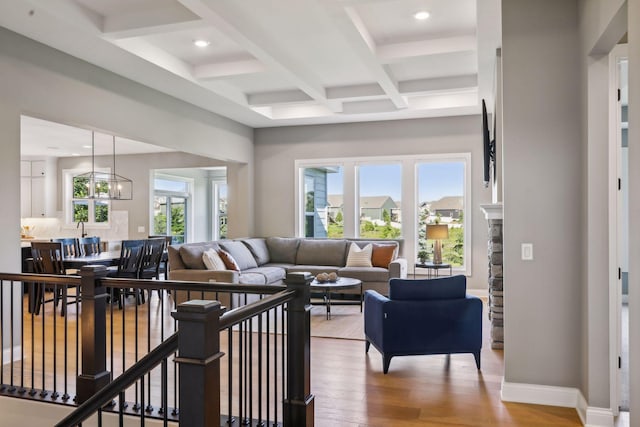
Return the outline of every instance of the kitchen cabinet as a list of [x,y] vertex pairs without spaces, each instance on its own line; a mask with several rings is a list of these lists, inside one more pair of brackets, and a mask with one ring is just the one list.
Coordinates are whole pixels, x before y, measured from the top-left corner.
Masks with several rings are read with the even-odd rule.
[[53,216],[54,214],[51,192],[47,190],[51,173],[48,173],[48,166],[46,160],[31,160],[33,161],[21,160],[21,217],[40,217]]

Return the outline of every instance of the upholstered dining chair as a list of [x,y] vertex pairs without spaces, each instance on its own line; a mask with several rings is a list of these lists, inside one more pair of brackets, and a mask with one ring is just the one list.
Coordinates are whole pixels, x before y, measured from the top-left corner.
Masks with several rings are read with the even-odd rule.
[[384,375],[388,372],[391,358],[397,356],[466,353],[473,353],[478,371],[480,367],[480,353],[482,345],[482,301],[477,297],[466,294],[466,277],[462,275],[422,280],[398,279],[391,279],[389,283],[389,298],[368,289],[365,294],[364,324],[367,353],[371,344],[382,354]]

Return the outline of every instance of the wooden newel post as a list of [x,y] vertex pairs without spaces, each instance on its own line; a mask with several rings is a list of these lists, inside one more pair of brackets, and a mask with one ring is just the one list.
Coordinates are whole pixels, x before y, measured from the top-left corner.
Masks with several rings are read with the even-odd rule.
[[310,284],[314,277],[308,273],[288,273],[285,281],[287,287],[297,292],[295,299],[289,303],[287,321],[287,351],[288,365],[287,380],[288,396],[285,396],[283,412],[284,427],[314,427],[314,396],[310,394]]
[[81,280],[81,304],[82,310],[80,316],[82,365],[80,374],[77,379],[77,397],[78,403],[83,403],[111,381],[111,374],[106,369],[106,301],[108,296],[105,287],[99,285],[99,279],[106,277],[107,271],[106,266],[90,265],[82,267],[80,272]]
[[220,358],[225,354],[220,351],[219,328],[219,319],[223,312],[218,301],[192,300],[179,305],[172,315],[178,322],[178,356],[175,360],[180,364],[179,377],[180,403],[179,424],[183,426],[196,427],[220,427]]

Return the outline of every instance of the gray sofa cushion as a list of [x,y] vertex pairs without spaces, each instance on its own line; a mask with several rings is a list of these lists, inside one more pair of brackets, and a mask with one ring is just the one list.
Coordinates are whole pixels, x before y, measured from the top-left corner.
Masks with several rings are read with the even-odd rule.
[[351,278],[358,279],[364,282],[387,282],[389,279],[389,274],[388,269],[377,267],[343,267],[338,270],[338,275],[341,277],[347,277]]
[[218,243],[207,243],[209,244],[193,245],[188,244],[180,246],[179,251],[180,256],[185,266],[189,269],[207,269],[202,259],[203,252],[210,248],[218,249]]
[[265,280],[265,284],[271,284],[278,283],[285,279],[286,275],[286,271],[284,268],[272,266],[261,266],[259,267],[250,269],[242,272],[243,274],[247,273],[255,274],[259,274],[263,276]]
[[241,239],[240,241],[247,246],[250,251],[254,257],[256,261],[259,266],[270,262],[270,258],[269,251],[265,239],[259,238],[251,238],[249,239]]
[[308,272],[315,276],[320,273],[329,273],[333,272],[337,273],[340,268],[336,266],[318,265],[296,265],[288,268],[288,272]]
[[266,281],[265,276],[259,273],[244,272],[239,275],[239,283],[247,285],[267,285]]
[[256,261],[252,254],[247,247],[247,246],[240,241],[224,241],[220,243],[220,246],[232,256],[236,262],[241,272],[242,271],[257,267]]
[[299,239],[295,238],[267,237],[266,242],[270,256],[270,261],[273,263],[278,263],[295,264],[299,241]]
[[296,259],[296,265],[313,265],[336,266],[340,267],[345,265],[345,257],[347,244],[347,240],[321,240],[303,239],[300,242]]

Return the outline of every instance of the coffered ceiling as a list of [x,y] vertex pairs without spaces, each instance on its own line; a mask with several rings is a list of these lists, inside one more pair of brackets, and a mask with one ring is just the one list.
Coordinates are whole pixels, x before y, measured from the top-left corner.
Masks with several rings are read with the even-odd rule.
[[[500,43],[498,0],[5,0],[0,3],[0,25],[113,72],[183,100],[253,127],[364,121],[475,114],[480,111],[480,100],[485,97],[493,105],[495,52]],[[421,10],[431,15],[422,21],[413,16]],[[208,42],[206,47],[194,46],[196,39]]]

